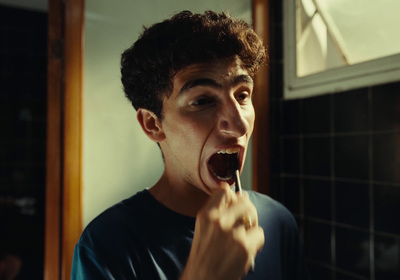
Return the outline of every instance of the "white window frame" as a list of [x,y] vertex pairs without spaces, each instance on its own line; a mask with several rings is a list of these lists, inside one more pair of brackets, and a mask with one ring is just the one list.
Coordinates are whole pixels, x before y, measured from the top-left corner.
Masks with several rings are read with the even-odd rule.
[[393,55],[361,63],[327,70],[322,72],[301,77],[297,77],[296,54],[296,0],[283,0],[283,14],[284,42],[283,46],[284,50],[284,99],[292,99],[308,97],[345,91],[357,88],[375,85],[392,82],[400,80],[400,54]]

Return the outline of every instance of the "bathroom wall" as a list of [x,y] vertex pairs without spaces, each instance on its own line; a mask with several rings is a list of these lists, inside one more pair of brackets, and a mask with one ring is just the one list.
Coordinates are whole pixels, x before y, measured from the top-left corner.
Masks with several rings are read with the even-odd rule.
[[[134,42],[142,31],[143,25],[147,26],[171,16],[176,12],[184,9],[202,12],[207,9],[220,11],[225,10],[229,11],[232,15],[243,18],[250,22],[251,18],[251,0],[212,0],[202,1],[158,0],[146,1],[134,0],[130,1],[124,0],[109,1],[105,0],[86,0],[85,23],[85,50],[83,114],[83,216],[84,226],[103,210],[124,198],[128,197],[145,188],[151,187],[158,179],[163,170],[163,165],[160,152],[156,144],[150,141],[143,133],[136,119],[136,112],[123,94],[119,68],[120,54]],[[249,155],[246,162],[245,172],[242,179],[244,186],[251,187],[251,156]]]
[[272,163],[272,195],[289,208],[297,219],[303,240],[312,279],[400,279],[400,224],[398,216],[400,207],[400,77],[399,82],[362,88],[340,93],[304,99],[286,101],[282,97],[282,60],[282,9],[280,1],[271,1],[271,14],[272,18],[270,50],[271,64]]

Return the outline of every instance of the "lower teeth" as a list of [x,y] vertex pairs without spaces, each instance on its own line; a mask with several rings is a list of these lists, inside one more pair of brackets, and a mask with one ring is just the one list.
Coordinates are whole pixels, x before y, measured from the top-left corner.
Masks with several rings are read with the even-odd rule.
[[214,176],[218,178],[220,180],[226,181],[231,179],[233,176],[232,174],[228,174],[224,177],[222,177],[216,174],[210,165],[210,169]]

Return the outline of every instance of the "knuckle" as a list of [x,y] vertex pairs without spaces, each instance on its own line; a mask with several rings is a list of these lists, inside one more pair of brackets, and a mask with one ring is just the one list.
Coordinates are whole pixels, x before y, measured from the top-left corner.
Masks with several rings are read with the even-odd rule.
[[214,210],[212,211],[208,211],[200,214],[200,217],[201,221],[206,223],[210,225],[212,228],[217,229],[223,229],[223,224],[219,211]]
[[223,187],[221,190],[222,194],[228,204],[233,198],[232,197],[232,190],[227,187]]

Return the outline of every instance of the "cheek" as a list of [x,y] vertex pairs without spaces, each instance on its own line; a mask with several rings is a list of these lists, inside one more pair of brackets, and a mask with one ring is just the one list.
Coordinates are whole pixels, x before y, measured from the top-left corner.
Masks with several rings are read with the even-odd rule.
[[208,134],[209,127],[210,125],[209,120],[188,118],[189,117],[180,117],[178,121],[172,122],[170,121],[166,127],[166,135],[172,137],[169,139],[174,139],[174,145],[183,148],[189,146],[191,146],[193,150],[197,145],[202,145]]
[[255,117],[255,113],[254,108],[252,105],[246,112],[246,114],[244,116],[248,124],[248,134],[252,134],[254,127]]

